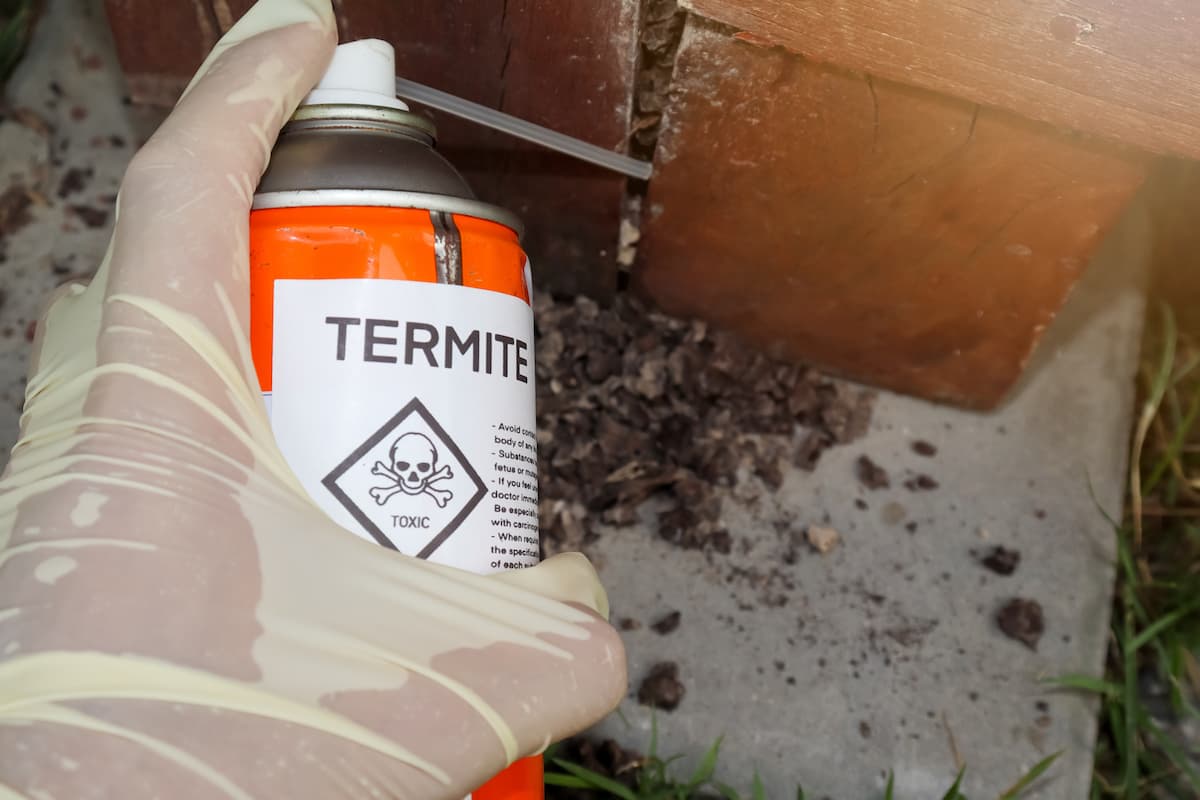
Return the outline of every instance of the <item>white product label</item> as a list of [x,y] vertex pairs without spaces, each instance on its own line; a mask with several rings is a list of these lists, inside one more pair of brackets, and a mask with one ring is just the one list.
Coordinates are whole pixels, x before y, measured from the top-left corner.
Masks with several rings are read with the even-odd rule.
[[532,311],[521,299],[495,292],[451,285],[385,280],[278,280],[275,285],[273,369],[269,411],[280,448],[307,491],[341,525],[365,537],[410,555],[481,573],[531,566],[538,558],[537,486]]

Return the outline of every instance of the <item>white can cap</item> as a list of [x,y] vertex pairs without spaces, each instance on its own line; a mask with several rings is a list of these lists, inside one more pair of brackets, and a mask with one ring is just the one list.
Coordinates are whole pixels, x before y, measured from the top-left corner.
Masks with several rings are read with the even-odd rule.
[[394,49],[388,42],[377,39],[366,39],[338,45],[326,72],[317,85],[303,101],[302,105],[343,104],[376,106],[408,110],[408,106],[396,98],[395,60]]

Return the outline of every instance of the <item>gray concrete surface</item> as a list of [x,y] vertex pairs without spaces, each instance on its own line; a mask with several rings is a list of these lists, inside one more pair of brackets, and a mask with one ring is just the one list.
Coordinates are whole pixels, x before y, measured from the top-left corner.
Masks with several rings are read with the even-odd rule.
[[[0,190],[20,186],[32,193],[31,222],[5,238],[5,260],[0,266],[0,286],[5,301],[0,306],[0,445],[6,453],[16,437],[17,419],[23,398],[31,324],[37,317],[51,288],[66,280],[91,273],[103,257],[111,229],[113,200],[125,167],[138,142],[136,132],[146,115],[136,115],[122,103],[124,88],[100,4],[83,0],[51,0],[24,61],[10,80],[5,95],[4,121],[0,122]],[[71,169],[92,170],[81,190],[59,198],[62,181]],[[82,207],[106,213],[106,218],[87,221],[71,207]]]
[[[774,586],[789,602],[770,608],[752,579],[734,577],[722,558],[677,550],[654,537],[652,528],[606,531],[597,550],[616,613],[650,621],[672,609],[684,612],[678,631],[662,637],[644,627],[627,635],[633,688],[655,661],[677,660],[688,694],[675,712],[657,714],[663,753],[698,753],[724,734],[724,779],[747,787],[754,769],[760,772],[772,798],[793,797],[800,782],[810,798],[879,798],[889,769],[896,772],[896,798],[938,798],[954,779],[959,757],[966,765],[965,794],[994,798],[1050,752],[1066,751],[1034,797],[1086,798],[1096,726],[1092,703],[1045,689],[1040,679],[1065,672],[1101,673],[1109,612],[1114,537],[1100,510],[1119,516],[1144,303],[1147,227],[1139,205],[1113,234],[1053,326],[1020,390],[1002,410],[987,414],[965,413],[885,393],[879,399],[871,431],[864,440],[826,453],[813,473],[790,473],[780,494],[754,508],[730,507],[727,523],[745,542],[729,560],[743,569],[779,568]],[[1046,631],[1035,652],[1000,633],[993,619],[998,608],[1014,595],[1038,600],[1044,608]],[[782,562],[785,542],[773,524],[783,517],[798,529],[826,523],[842,533],[842,546],[825,556],[807,550],[793,566]],[[644,747],[650,727],[650,713],[631,699],[597,733]],[[1003,578],[982,568],[971,553],[996,544],[1020,550],[1023,559],[1014,575]],[[867,491],[854,478],[854,460],[864,453],[891,472],[892,489]],[[913,493],[898,484],[918,472],[935,478],[938,489]],[[935,457],[921,457],[910,448],[918,438],[938,447]]]
[[[826,453],[815,473],[789,473],[782,491],[753,505],[727,504],[727,521],[739,544],[728,558],[681,551],[658,541],[651,524],[606,532],[595,551],[618,614],[649,623],[667,611],[683,611],[681,628],[663,637],[644,627],[627,635],[634,689],[654,661],[677,660],[688,693],[677,711],[658,714],[663,752],[697,754],[724,734],[723,779],[746,788],[757,768],[772,798],[793,797],[799,781],[813,799],[880,797],[886,770],[895,769],[898,798],[938,798],[954,776],[958,756],[967,764],[966,791],[972,797],[993,797],[1045,754],[1066,750],[1037,797],[1085,798],[1095,729],[1092,705],[1077,698],[1043,691],[1038,679],[1065,671],[1100,671],[1109,609],[1111,534],[1088,489],[1109,513],[1118,513],[1143,304],[1141,277],[1147,251],[1145,227],[1136,208],[1109,242],[1056,324],[1019,394],[997,414],[969,414],[890,395],[881,396],[870,435],[859,443]],[[142,126],[121,103],[122,85],[97,1],[51,0],[31,54],[9,87],[9,104],[41,115],[50,130],[9,116],[0,125],[0,189],[16,182],[37,192],[31,223],[9,238],[0,275],[0,447],[14,441],[27,353],[26,331],[48,289],[73,273],[86,273],[102,258],[110,222],[90,229],[69,206],[107,207]],[[1047,630],[1036,652],[999,634],[992,618],[1000,604],[1013,595],[1036,599],[1044,606]],[[796,531],[812,523],[826,523],[842,533],[841,546],[824,557],[803,548],[795,564],[783,562],[788,530],[776,530],[782,518]],[[597,732],[644,747],[650,726],[649,713],[631,700]],[[980,568],[970,552],[996,543],[1019,549],[1023,557],[1016,574],[1005,579]],[[853,478],[853,461],[866,453],[891,472],[893,489],[868,492]],[[59,200],[56,189],[71,166],[95,170],[84,192]],[[899,485],[917,471],[934,477],[938,489],[912,493]],[[937,455],[921,458],[910,449],[917,438],[937,445]]]

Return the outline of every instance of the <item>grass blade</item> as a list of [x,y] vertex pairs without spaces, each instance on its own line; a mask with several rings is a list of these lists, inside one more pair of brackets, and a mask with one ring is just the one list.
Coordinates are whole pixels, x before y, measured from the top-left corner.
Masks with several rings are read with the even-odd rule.
[[1082,674],[1068,674],[1052,678],[1046,679],[1042,682],[1059,688],[1097,694],[1111,698],[1119,697],[1122,687],[1110,681]]
[[885,794],[884,796],[885,800],[894,800],[894,780],[895,778],[894,771],[889,771],[887,783],[885,789]]
[[712,785],[725,800],[741,800],[740,794],[729,785],[718,782],[714,782]]
[[591,789],[595,788],[593,784],[581,778],[566,774],[549,772],[544,773],[544,784],[566,788],[583,789]]
[[688,791],[694,791],[712,779],[715,769],[723,737],[718,737],[710,747],[703,757],[696,771],[688,783]]
[[555,765],[588,784],[586,788],[599,789],[623,800],[639,800],[632,790],[618,782],[573,763],[562,760],[554,760]]
[[960,800],[961,797],[960,788],[963,777],[965,773],[965,766],[960,768],[954,783],[943,796],[942,800]]
[[1134,756],[1138,751],[1137,724],[1140,713],[1140,700],[1137,689],[1137,674],[1136,651],[1127,645],[1134,639],[1133,608],[1133,585],[1127,582],[1122,588],[1122,621],[1123,631],[1117,643],[1121,651],[1121,665],[1123,682],[1121,702],[1123,706],[1124,725],[1119,734],[1123,742],[1122,750],[1126,755],[1122,778],[1123,799],[1134,800],[1138,797],[1138,777],[1137,760]]
[[752,800],[766,800],[766,792],[760,776],[756,771],[754,775],[752,786]]
[[1163,328],[1163,347],[1158,367],[1151,381],[1149,392],[1145,400],[1136,426],[1129,468],[1129,486],[1135,545],[1140,548],[1142,540],[1142,502],[1141,459],[1148,432],[1170,383],[1171,374],[1174,367],[1177,337],[1174,315],[1170,307],[1164,304],[1162,308]]
[[1150,475],[1143,480],[1142,492],[1147,495],[1154,490],[1167,471],[1180,455],[1200,411],[1200,392],[1193,397],[1184,418],[1182,419],[1167,448],[1159,457]]
[[18,64],[25,51],[31,23],[29,2],[22,2],[13,12],[11,16],[0,30],[0,86],[4,83]]
[[1134,651],[1138,650],[1148,642],[1154,639],[1163,632],[1200,608],[1200,598],[1199,598],[1162,616],[1147,627],[1131,640],[1127,646]]
[[1062,750],[1043,759],[1033,766],[1025,776],[1020,779],[1001,795],[999,800],[1015,800],[1027,788],[1045,773],[1062,754]]
[[1194,793],[1200,797],[1200,776],[1192,764],[1189,756],[1170,735],[1165,732],[1153,721],[1146,714],[1139,721],[1144,729],[1149,733],[1169,760],[1173,768],[1172,772],[1177,771],[1183,774],[1189,782]]

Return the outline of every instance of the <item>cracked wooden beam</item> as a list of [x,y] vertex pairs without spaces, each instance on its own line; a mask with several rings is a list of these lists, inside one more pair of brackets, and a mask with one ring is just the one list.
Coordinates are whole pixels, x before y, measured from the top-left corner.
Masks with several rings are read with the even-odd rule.
[[1080,277],[1089,257],[1137,189],[1144,173],[1142,157],[994,109],[807,61],[781,48],[753,44],[693,15],[683,36],[643,220],[635,285],[669,311],[708,319],[769,347],[859,380],[933,399],[980,408],[995,406],[1015,384],[1036,343]]
[[1155,152],[1200,158],[1200,61],[1194,56],[1200,25],[1193,0],[1034,0],[1018,3],[990,0],[914,3],[909,0],[682,0],[683,5],[696,13],[729,26],[758,41],[782,46],[807,58],[939,92]]

